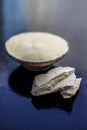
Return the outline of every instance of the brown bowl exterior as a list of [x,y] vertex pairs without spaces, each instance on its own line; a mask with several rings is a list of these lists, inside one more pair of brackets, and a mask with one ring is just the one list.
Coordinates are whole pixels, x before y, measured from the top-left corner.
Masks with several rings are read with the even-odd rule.
[[8,54],[11,58],[18,62],[25,68],[32,71],[43,71],[48,69],[49,68],[55,63],[62,59],[66,54],[62,55],[62,56],[57,58],[57,59],[51,61],[41,62],[33,62],[23,61],[12,56]]

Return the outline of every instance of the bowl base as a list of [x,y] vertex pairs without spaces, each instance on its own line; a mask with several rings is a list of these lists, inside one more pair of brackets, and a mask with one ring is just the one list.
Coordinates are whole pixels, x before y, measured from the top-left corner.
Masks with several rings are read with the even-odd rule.
[[43,68],[44,67],[39,68],[41,67],[37,68],[39,67],[31,67],[25,66],[23,65],[24,68],[31,71],[43,71],[47,70],[53,66],[51,65],[52,66],[47,66]]

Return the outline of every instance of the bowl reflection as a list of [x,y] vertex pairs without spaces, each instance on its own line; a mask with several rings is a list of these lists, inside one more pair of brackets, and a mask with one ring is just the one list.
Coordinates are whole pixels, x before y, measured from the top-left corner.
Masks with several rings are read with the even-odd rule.
[[[31,92],[30,94],[31,90],[33,81],[35,76],[41,73],[42,73],[40,70],[40,72],[30,71],[26,69],[21,66],[17,68],[10,74],[8,81],[9,79],[8,83],[9,82],[10,89],[15,92],[19,94],[27,97],[31,97]],[[45,70],[47,71],[43,71],[43,73],[45,73],[49,70]]]

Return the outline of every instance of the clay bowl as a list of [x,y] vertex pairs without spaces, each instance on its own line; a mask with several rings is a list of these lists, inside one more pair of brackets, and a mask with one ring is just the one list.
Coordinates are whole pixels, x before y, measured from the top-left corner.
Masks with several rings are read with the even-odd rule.
[[[64,53],[59,57],[55,58],[57,59],[52,60],[37,62],[31,62],[27,60],[22,59],[20,56],[17,56],[14,54],[16,51],[17,50],[13,51],[14,49],[13,50],[10,48],[15,48],[14,45],[16,43],[12,44],[14,43],[10,44],[9,45],[9,40],[8,40],[5,45],[6,50],[8,55],[23,66],[25,68],[32,71],[41,71],[45,70],[49,68],[55,63],[62,59],[67,53],[68,51]],[[19,42],[20,46],[19,44],[18,47],[21,47],[21,45]],[[26,50],[25,49],[23,53],[25,53]],[[11,40],[13,38],[12,36]],[[19,55],[21,53],[20,51]]]

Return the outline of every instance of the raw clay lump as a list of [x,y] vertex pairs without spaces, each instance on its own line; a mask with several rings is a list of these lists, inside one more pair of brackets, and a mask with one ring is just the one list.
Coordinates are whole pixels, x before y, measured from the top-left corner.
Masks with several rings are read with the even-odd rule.
[[35,77],[35,79],[33,83],[32,90],[31,92],[33,96],[38,96],[47,94],[56,92],[60,92],[60,93],[63,97],[64,98],[70,98],[75,95],[80,86],[81,78],[76,78],[75,72],[75,68],[69,67],[58,67],[54,68],[49,71],[45,74],[41,74]]

